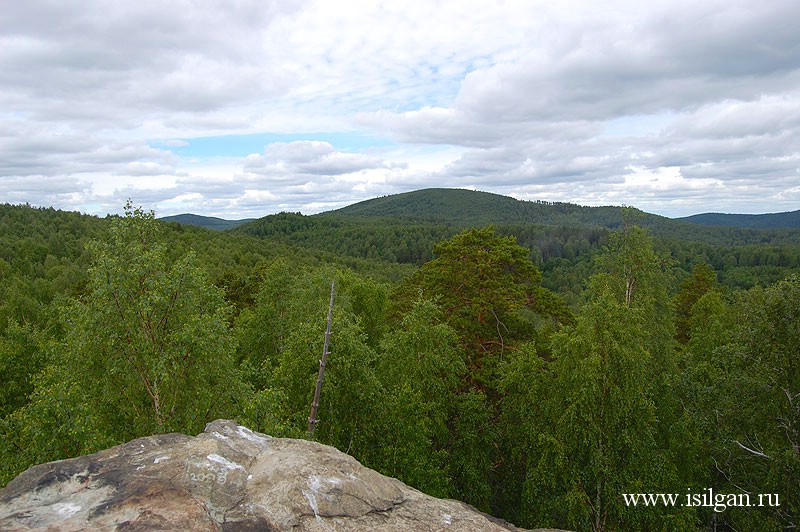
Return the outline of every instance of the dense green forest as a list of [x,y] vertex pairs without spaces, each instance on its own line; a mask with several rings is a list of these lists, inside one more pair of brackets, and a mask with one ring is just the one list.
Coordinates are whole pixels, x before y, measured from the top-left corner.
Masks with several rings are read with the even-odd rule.
[[[524,527],[558,527],[579,530],[781,530],[797,527],[800,513],[800,235],[797,230],[697,227],[625,208],[523,202],[484,193],[435,190],[381,198],[314,217],[282,212],[222,232],[156,220],[153,213],[128,204],[124,215],[101,218],[21,205],[0,205],[0,486],[33,464],[92,452],[136,437],[161,432],[199,433],[207,422],[223,416],[274,436],[304,437],[323,344],[332,281],[336,287],[330,352],[314,438],[355,456],[366,465],[436,496],[457,498]],[[630,502],[635,494],[676,494],[675,504]]]
[[248,222],[253,221],[253,219],[231,220],[227,220],[215,217],[202,216],[191,214],[182,214],[158,218],[164,222],[172,222],[186,225],[197,226],[217,230],[226,230]]
[[756,215],[712,213],[699,214],[682,218],[680,220],[698,224],[716,226],[739,227],[762,229],[783,228],[796,228],[800,227],[800,210],[788,212]]

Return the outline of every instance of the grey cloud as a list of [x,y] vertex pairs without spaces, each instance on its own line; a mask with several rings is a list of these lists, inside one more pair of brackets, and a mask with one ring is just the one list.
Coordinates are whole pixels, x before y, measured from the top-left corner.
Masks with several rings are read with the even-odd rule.
[[265,62],[260,35],[282,13],[297,10],[294,2],[246,2],[205,2],[199,6],[192,2],[165,3],[149,1],[113,3],[94,1],[75,3],[23,2],[5,11],[0,27],[0,56],[3,66],[0,70],[0,102],[13,100],[16,109],[27,111],[43,119],[68,118],[72,120],[115,121],[117,127],[145,113],[166,110],[210,111],[230,104],[282,93],[287,89],[290,78],[276,64]]
[[[619,24],[579,25],[553,29],[564,35],[513,60],[471,72],[465,79],[453,107],[374,115],[370,118],[405,141],[449,143],[471,147],[463,156],[443,169],[436,177],[460,186],[486,183],[498,190],[549,186],[554,195],[569,189],[579,198],[577,187],[587,187],[581,196],[590,199],[596,194],[612,197],[602,183],[620,184],[635,165],[656,173],[661,168],[679,167],[683,181],[671,183],[669,188],[641,189],[642,198],[667,198],[672,194],[715,193],[707,180],[717,179],[720,187],[733,187],[743,180],[766,193],[783,188],[798,177],[798,147],[800,143],[800,109],[796,88],[800,82],[800,40],[792,22],[800,17],[800,4],[793,2],[760,3],[724,2],[654,8],[642,18],[635,13],[622,14]],[[671,113],[677,116],[660,131],[611,138],[601,134],[611,119]]]
[[89,183],[74,177],[62,176],[30,175],[25,177],[15,176],[7,176],[0,178],[0,195],[1,201],[14,204],[29,203],[39,206],[50,206],[57,205],[63,207],[68,207],[72,205],[75,198],[83,197],[90,192],[91,187]]
[[31,126],[27,123],[20,121],[9,121],[8,126],[0,130],[0,175],[8,176],[46,174],[59,169],[64,164],[61,156],[78,157],[86,151],[96,147],[90,140],[72,135],[45,131]]
[[76,190],[88,188],[88,183],[82,181],[77,178],[64,176],[47,176],[39,175],[32,178],[18,176],[16,177],[4,177],[0,182],[0,190],[2,190],[4,197],[15,196],[22,196],[26,194],[39,194],[43,193],[62,194],[67,194]]
[[[13,176],[61,174],[75,174],[87,172],[99,172],[107,174],[121,174],[126,175],[129,170],[135,175],[143,175],[142,169],[148,166],[152,169],[158,168],[162,172],[174,173],[175,158],[171,153],[148,146],[141,142],[125,142],[99,137],[80,135],[70,131],[60,132],[50,132],[46,128],[32,127],[28,124],[11,122],[11,127],[7,130],[0,131],[0,176]],[[20,129],[14,130],[15,124]]]
[[625,174],[625,169],[631,162],[629,154],[624,151],[614,152],[611,146],[599,146],[589,150],[587,146],[582,150],[571,144],[550,142],[539,145],[519,144],[512,148],[478,149],[468,150],[463,156],[446,167],[437,175],[442,178],[451,177],[456,185],[474,185],[485,182],[495,187],[523,187],[529,185],[551,185],[566,182],[573,184],[598,180],[607,180]]
[[[184,111],[171,113],[161,119],[164,127],[170,130],[179,131],[188,131],[223,132],[247,130],[251,127],[250,120],[246,117],[230,115],[222,111],[217,110],[204,113],[193,113]],[[195,134],[190,134],[186,136],[195,136]]]
[[772,76],[797,70],[800,51],[795,22],[800,16],[800,5],[791,0],[775,0],[768,2],[748,2],[744,1],[695,3],[682,18],[666,12],[650,19],[647,29],[653,37],[652,47],[664,51],[675,72],[690,72],[694,74],[723,78],[743,78]]
[[[664,133],[669,136],[695,139],[702,138],[732,138],[750,136],[774,137],[788,133],[795,134],[800,130],[800,91],[773,96],[767,96],[751,101],[724,100],[702,107],[690,114],[679,116]],[[797,84],[800,86],[800,76]]]
[[[49,2],[15,2],[0,16],[0,191],[4,199],[118,210],[125,194],[138,192],[161,209],[193,205],[225,215],[262,215],[277,210],[313,210],[426,186],[472,187],[532,198],[599,203],[616,201],[677,208],[679,197],[695,207],[705,192],[732,204],[759,194],[780,206],[797,200],[800,135],[800,34],[796,30],[800,6],[795,0],[609,1],[600,9],[585,3],[531,2],[476,3],[473,9],[446,3],[336,5],[311,1],[241,0],[104,2],[100,0]],[[328,143],[271,143],[263,152],[230,161],[181,154],[180,143],[153,144],[153,140],[268,132],[349,131],[360,126],[401,143],[387,150],[340,151]],[[144,185],[163,182],[176,183],[147,195]],[[101,197],[96,189],[117,191]]]
[[433,144],[448,144],[473,147],[488,148],[519,139],[560,139],[572,142],[588,139],[601,133],[604,127],[601,121],[584,119],[539,121],[529,120],[522,116],[515,120],[500,120],[488,113],[484,116],[478,116],[458,108],[425,108],[398,114],[383,112],[359,115],[359,122],[405,142]]
[[454,107],[409,112],[397,116],[402,139],[476,144],[474,137],[495,140],[524,135],[531,137],[542,136],[535,125],[540,122],[603,121],[618,116],[692,110],[708,103],[728,99],[746,101],[795,88],[800,74],[800,42],[793,21],[800,19],[800,4],[790,1],[756,4],[739,2],[703,3],[650,11],[623,15],[621,21],[610,20],[592,27],[585,24],[555,28],[568,34],[559,38],[560,46],[535,46],[517,59],[471,72],[464,80]]
[[760,190],[772,189],[781,190],[795,186],[800,182],[800,157],[796,153],[794,156],[777,158],[765,160],[742,158],[708,164],[700,163],[681,167],[683,173],[688,177],[711,177],[724,181],[747,181]]

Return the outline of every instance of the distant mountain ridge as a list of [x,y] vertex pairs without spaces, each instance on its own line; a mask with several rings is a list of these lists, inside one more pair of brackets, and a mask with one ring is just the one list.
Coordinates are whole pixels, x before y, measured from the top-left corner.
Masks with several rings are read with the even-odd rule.
[[[493,193],[463,189],[431,188],[370,199],[319,215],[329,215],[399,217],[433,221],[437,219],[454,222],[523,223],[538,223],[557,225],[567,221],[612,227],[621,222],[621,206],[604,206],[592,207],[563,202],[525,201]],[[761,229],[800,228],[800,211],[754,215],[706,213],[676,218],[668,218],[631,208],[646,219],[667,221],[671,220],[699,225]]]
[[[369,199],[341,208],[316,214],[310,218],[342,217],[351,219],[388,218],[410,221],[472,225],[504,224],[589,225],[613,229],[622,225],[622,208],[618,206],[605,206],[589,207],[570,203],[520,200],[507,196],[487,192],[464,189],[430,188]],[[747,229],[792,229],[800,227],[800,211],[758,215],[706,213],[677,218],[669,218],[630,208],[637,216],[637,223],[656,230],[674,227],[674,223]],[[163,221],[203,227],[216,230],[226,230],[267,219],[272,215],[257,219],[230,220],[192,214],[183,214],[159,218]]]
[[165,222],[172,222],[181,224],[201,227],[214,230],[224,231],[252,221],[255,219],[228,220],[219,218],[186,213],[187,214],[183,214],[163,217],[158,219]]
[[[472,225],[505,224],[520,224],[571,225],[577,223],[617,228],[622,222],[621,207],[613,206],[590,207],[567,203],[517,200],[511,197],[487,192],[463,189],[429,188],[366,200],[343,208],[318,214],[317,216],[373,217],[394,218],[427,222],[441,222]],[[660,217],[637,211],[645,217]]]
[[542,201],[526,201],[492,193],[461,189],[432,188],[370,199],[338,209],[311,215],[285,212],[266,216],[232,229],[235,233],[281,241],[285,243],[350,256],[381,259],[390,262],[421,264],[431,259],[433,243],[444,240],[465,229],[492,226],[501,234],[512,234],[521,243],[543,257],[558,256],[563,246],[580,249],[596,244],[607,233],[621,228],[626,221],[648,229],[653,236],[672,242],[689,242],[724,247],[754,245],[800,245],[800,232],[795,228],[763,229],[705,226],[647,213],[631,207],[611,206],[592,207]]
[[749,214],[739,214],[705,213],[679,218],[678,220],[701,225],[712,226],[733,227],[757,229],[796,228],[800,227],[800,210],[796,211],[755,215]]

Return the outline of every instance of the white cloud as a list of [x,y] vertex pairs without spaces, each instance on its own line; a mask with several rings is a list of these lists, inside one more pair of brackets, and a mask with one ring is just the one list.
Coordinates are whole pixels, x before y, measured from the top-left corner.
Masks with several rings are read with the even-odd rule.
[[268,145],[263,155],[253,154],[246,157],[243,163],[244,170],[248,173],[275,178],[294,179],[298,176],[339,176],[376,168],[389,168],[388,164],[380,159],[366,154],[337,152],[330,143],[321,141],[296,141],[289,143],[275,143]]
[[[31,0],[8,5],[0,22],[0,200],[82,209],[90,212],[119,211],[128,192],[168,215],[179,209],[232,218],[288,210],[316,211],[380,195],[428,186],[461,186],[538,199],[598,203],[623,202],[665,214],[687,214],[686,209],[744,209],[761,212],[796,209],[800,161],[800,35],[795,28],[800,6],[795,0],[617,1],[606,2],[529,0],[379,3],[367,0],[338,3],[309,0],[178,1],[168,8],[154,0],[122,3]],[[258,153],[221,158],[214,153],[181,155],[193,137],[262,133],[365,133],[393,138],[395,145],[349,149],[313,139],[268,144]]]

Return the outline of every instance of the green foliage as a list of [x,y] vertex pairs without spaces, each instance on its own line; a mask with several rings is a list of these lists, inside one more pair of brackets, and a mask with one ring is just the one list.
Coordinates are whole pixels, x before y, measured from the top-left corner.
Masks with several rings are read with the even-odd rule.
[[26,405],[34,387],[34,375],[41,371],[45,362],[44,352],[47,337],[31,325],[21,325],[12,321],[0,337],[0,375],[3,375],[3,384],[0,388],[0,418],[1,418]]
[[669,462],[656,441],[657,417],[652,388],[646,385],[652,378],[652,357],[644,347],[645,332],[641,312],[624,304],[604,278],[598,278],[593,289],[594,298],[578,319],[575,329],[558,335],[554,342],[556,358],[550,369],[553,374],[552,388],[546,399],[545,424],[540,432],[538,461],[526,479],[524,501],[531,508],[539,507],[538,520],[550,515],[560,516],[556,523],[562,526],[596,530],[617,529],[624,523],[628,529],[655,529],[660,517],[657,509],[633,512],[623,504],[620,493],[639,492],[663,492],[672,487]]
[[219,231],[230,229],[251,221],[253,219],[233,220],[227,220],[214,217],[202,216],[191,214],[180,214],[182,215],[167,216],[159,219],[164,222],[196,226]]
[[[90,452],[145,433],[173,430],[196,434],[211,417],[233,417],[254,429],[278,436],[307,437],[306,426],[322,349],[331,280],[338,283],[330,351],[315,437],[354,455],[365,464],[434,495],[461,499],[521,525],[614,530],[789,529],[798,521],[798,351],[800,241],[796,232],[703,228],[626,210],[525,202],[468,191],[437,190],[385,198],[321,216],[280,213],[224,233],[156,221],[150,213],[128,207],[126,216],[101,219],[47,209],[0,204],[0,484],[34,463]],[[699,493],[710,487],[717,493],[778,493],[780,508],[634,508],[623,505],[621,493]],[[477,223],[496,223],[497,231],[471,228]]]
[[629,308],[635,306],[639,307],[652,304],[655,296],[653,292],[657,287],[656,278],[662,263],[653,250],[652,240],[645,229],[638,226],[626,224],[623,230],[613,233],[609,240],[609,244],[604,254],[598,258],[598,263],[604,272],[605,280],[615,299],[620,303]]
[[545,419],[543,398],[547,396],[553,384],[548,365],[538,352],[535,345],[531,342],[510,353],[499,369],[498,387],[500,394],[499,417],[498,421],[499,463],[494,473],[501,481],[494,480],[493,506],[496,512],[512,522],[519,524],[536,522],[534,518],[538,504],[532,507],[522,503],[523,487],[530,468],[534,467],[540,452],[535,442]]
[[[627,226],[612,237],[606,254],[598,260],[606,270],[590,279],[588,303],[583,307],[575,326],[556,334],[552,342],[554,360],[543,371],[523,357],[510,367],[522,365],[538,379],[532,388],[543,395],[541,410],[520,418],[539,436],[513,458],[527,462],[528,471],[522,486],[523,522],[592,530],[667,530],[679,523],[688,524],[693,518],[691,514],[656,508],[638,509],[625,506],[621,493],[668,492],[679,489],[677,468],[672,462],[664,423],[670,423],[674,414],[663,393],[673,369],[670,328],[664,325],[662,312],[666,298],[660,261],[643,229]],[[506,373],[503,383],[506,390],[520,388],[515,375]],[[506,403],[505,408],[513,414],[519,408]]]
[[[639,311],[643,327],[646,333],[643,338],[644,347],[654,359],[654,363],[662,372],[658,379],[665,385],[664,379],[674,371],[674,335],[672,311],[667,291],[670,259],[656,252],[653,240],[646,229],[626,223],[621,230],[612,234],[604,254],[598,257],[597,261],[604,271],[593,278],[602,283],[619,304]],[[589,284],[590,303],[592,297],[597,297]]]
[[211,285],[191,253],[171,264],[159,238],[160,227],[151,215],[128,205],[125,217],[113,223],[110,240],[93,246],[95,261],[91,271],[90,293],[84,301],[74,303],[64,310],[69,317],[65,345],[65,358],[73,371],[83,366],[89,375],[107,375],[99,382],[84,382],[88,400],[103,411],[103,418],[114,433],[126,437],[157,432],[181,431],[190,433],[201,430],[205,423],[223,414],[230,414],[241,390],[229,383],[239,380],[232,366],[234,345],[228,333],[228,311],[220,290]]
[[304,435],[321,355],[331,280],[337,280],[337,296],[334,311],[334,327],[330,350],[331,354],[326,371],[316,435],[321,441],[361,451],[356,445],[364,445],[363,426],[380,392],[380,385],[374,374],[375,346],[380,342],[383,308],[386,302],[386,290],[379,284],[346,271],[332,268],[303,269],[283,260],[277,260],[262,271],[262,285],[253,308],[241,313],[236,324],[237,335],[241,340],[237,356],[257,391],[269,389],[276,400],[269,414],[262,412],[261,419],[273,420],[275,426],[253,426],[257,430],[296,436]]
[[715,226],[741,227],[762,229],[800,227],[800,210],[797,211],[757,215],[709,213],[694,215],[681,219],[696,224]]
[[766,507],[734,509],[725,517],[736,528],[764,529],[791,528],[800,520],[800,359],[800,277],[795,275],[771,287],[751,291],[740,304],[732,341],[715,351],[725,369],[720,383],[719,396],[724,398],[719,409],[722,434],[717,449],[719,468],[730,486],[736,486],[751,493],[779,493],[781,504],[779,508]]
[[467,369],[463,352],[457,346],[458,337],[455,330],[445,323],[440,308],[429,299],[417,299],[408,313],[404,315],[399,328],[388,333],[381,343],[382,356],[379,367],[379,372],[387,384],[416,385],[421,391],[426,402],[435,402],[441,405],[448,404],[447,395],[457,389]]
[[[624,225],[623,210],[638,214],[637,224],[650,230],[654,235],[717,246],[780,244],[800,244],[796,230],[767,228],[753,229],[742,227],[710,227],[649,214],[630,208],[622,209],[610,206],[588,207],[566,203],[539,201],[522,201],[509,197],[485,192],[459,189],[426,189],[368,200],[344,208],[310,217],[289,213],[282,213],[274,218],[276,222],[280,220],[280,231],[287,236],[297,231],[307,238],[311,236],[306,230],[311,226],[334,226],[351,229],[361,223],[367,222],[373,225],[380,225],[390,220],[395,227],[413,225],[464,228],[489,225],[504,226],[547,226],[555,228],[573,228],[617,230]],[[245,232],[262,230],[271,231],[264,226],[274,225],[263,219],[237,228]],[[788,213],[796,219],[797,213]]]
[[[736,401],[736,396],[728,397],[721,394],[721,384],[734,369],[723,354],[726,345],[730,343],[737,318],[735,311],[719,290],[710,290],[692,305],[688,343],[683,345],[674,392],[684,406],[682,416],[676,422],[685,438],[682,445],[676,447],[674,455],[676,463],[683,474],[687,488],[697,493],[709,488],[718,493],[727,493],[731,489],[719,468],[719,456],[712,451],[723,446],[724,435],[720,422],[720,414]],[[700,508],[698,512],[700,521],[710,527],[721,521],[720,516],[708,508]]]
[[232,417],[246,390],[233,364],[234,345],[228,330],[228,310],[220,290],[211,285],[191,254],[171,263],[159,238],[159,227],[152,215],[127,205],[125,217],[113,221],[109,240],[92,244],[94,258],[86,297],[65,302],[60,313],[65,333],[64,342],[52,343],[46,368],[37,378],[32,400],[9,417],[16,446],[33,460],[62,458],[152,433],[176,431],[192,434],[201,431],[207,422],[220,417]]
[[491,475],[495,454],[494,443],[496,439],[496,427],[492,418],[492,411],[485,393],[478,390],[470,390],[455,397],[450,420],[451,440],[448,448],[450,471],[454,486],[453,496],[470,504],[484,511],[489,511],[492,496]]
[[[367,337],[356,319],[344,312],[333,310],[336,329],[331,339],[330,350],[315,433],[314,438],[358,456],[374,446],[374,435],[372,429],[382,391],[380,383],[374,370],[377,354],[367,343]],[[306,334],[301,344],[293,343],[283,357],[283,362],[275,374],[276,383],[283,383],[286,389],[293,389],[295,397],[303,399],[297,404],[303,415],[300,421],[302,425],[306,426],[313,395],[315,379],[321,354],[324,326],[317,331],[313,341],[308,341]],[[304,366],[299,366],[298,371],[285,373],[281,370],[285,367],[293,369],[288,360],[309,362],[311,379],[303,381]],[[302,389],[295,384],[300,382],[307,382]]]
[[[796,229],[759,229],[708,227],[616,207],[584,207],[564,203],[526,202],[499,195],[467,190],[429,189],[365,201],[339,210],[312,216],[290,213],[271,215],[238,227],[234,232],[294,245],[374,262],[376,268],[387,271],[390,263],[422,265],[433,257],[433,245],[463,230],[493,224],[500,235],[514,235],[518,242],[529,249],[533,260],[544,272],[543,286],[578,304],[585,279],[600,270],[591,267],[591,258],[597,254],[609,233],[624,226],[624,212],[635,214],[639,225],[649,231],[670,253],[688,274],[699,259],[708,263],[718,272],[721,284],[738,289],[775,283],[800,266],[800,238]],[[397,281],[407,272],[397,268],[387,279]]]
[[376,454],[367,460],[371,465],[424,491],[442,497],[452,496],[454,487],[450,479],[448,468],[450,462],[448,450],[453,439],[448,428],[448,413],[457,399],[456,391],[466,370],[463,352],[457,348],[457,336],[454,330],[443,322],[440,311],[431,301],[419,299],[403,318],[401,326],[385,335],[381,343],[381,353],[377,369],[385,392],[378,424]]
[[421,264],[431,259],[434,243],[455,233],[459,229],[446,225],[408,223],[398,224],[395,220],[382,219],[376,220],[370,219],[364,220],[343,218],[335,216],[307,216],[291,213],[280,213],[254,221],[234,230],[234,234],[249,235],[289,243],[313,250],[323,250],[341,256],[355,257],[381,263],[382,268],[388,270],[391,263]]
[[249,369],[250,382],[257,389],[266,388],[269,384],[272,372],[278,363],[278,359],[293,328],[307,323],[314,318],[318,305],[310,306],[310,304],[319,303],[321,295],[318,286],[298,279],[298,270],[287,260],[279,259],[261,268],[259,276],[262,280],[252,308],[245,309],[238,317],[235,328],[238,341],[237,357],[240,364]]
[[440,224],[450,223],[462,226],[481,226],[496,224],[544,223],[550,225],[574,225],[578,222],[587,222],[608,227],[618,227],[621,221],[619,210],[613,207],[586,207],[565,203],[556,203],[541,201],[529,202],[487,192],[458,189],[440,189],[432,188],[369,200],[334,211],[329,214],[341,217],[356,217],[373,218],[388,217],[418,221],[424,220]]
[[79,375],[70,374],[57,365],[49,365],[36,376],[35,387],[27,404],[8,415],[0,422],[0,465],[0,483],[4,484],[28,467],[41,463],[90,453],[123,441],[114,438],[106,432],[97,429],[103,424],[94,406],[85,400]]
[[512,237],[496,237],[492,228],[467,231],[437,245],[434,250],[437,257],[421,269],[419,284],[424,292],[437,297],[449,320],[471,348],[487,350],[492,345],[503,346],[504,319],[527,303],[531,290],[541,281],[541,274],[529,260],[527,250],[517,245]]
[[675,316],[676,338],[679,342],[684,344],[688,342],[690,338],[691,323],[694,311],[694,305],[707,293],[717,286],[716,273],[705,263],[700,263],[693,268],[691,277],[684,281],[680,286],[680,290],[673,300],[673,305],[675,309]]
[[536,327],[525,310],[547,316],[569,314],[564,305],[553,295],[540,287],[541,273],[531,261],[527,250],[516,244],[515,238],[495,236],[493,227],[465,231],[437,245],[435,251],[437,257],[426,264],[405,282],[395,296],[401,310],[414,295],[420,292],[430,298],[434,298],[443,310],[447,323],[457,331],[462,345],[469,354],[468,362],[474,379],[485,387],[497,361],[493,355],[502,357],[505,350],[518,342],[527,340],[536,334]]
[[445,443],[449,434],[442,421],[448,411],[436,410],[442,406],[440,399],[428,404],[424,398],[426,392],[415,384],[399,383],[384,391],[374,413],[376,417],[371,420],[372,445],[365,449],[357,457],[363,464],[385,474],[399,479],[407,484],[435,497],[452,497],[454,492],[448,469],[450,460]]

